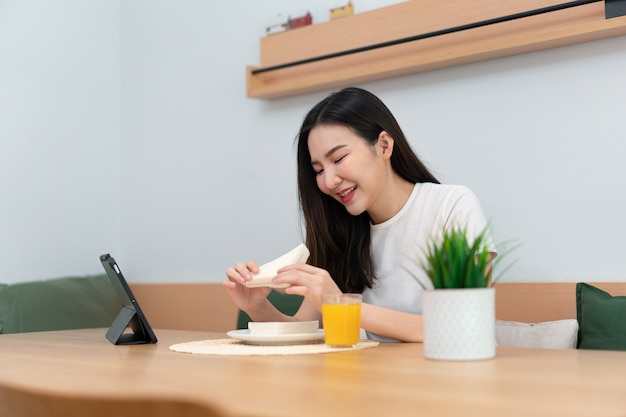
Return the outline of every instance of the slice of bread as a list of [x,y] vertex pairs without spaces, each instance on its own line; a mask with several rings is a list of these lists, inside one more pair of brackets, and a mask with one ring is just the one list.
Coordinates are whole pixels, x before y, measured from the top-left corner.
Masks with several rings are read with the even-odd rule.
[[316,319],[315,321],[289,322],[248,322],[249,334],[264,335],[295,334],[299,334],[312,333],[318,331],[319,327],[319,323]]
[[271,282],[274,277],[276,277],[278,270],[288,265],[306,262],[310,253],[308,249],[304,244],[301,244],[287,253],[274,260],[262,265],[258,273],[254,275],[252,279],[245,284],[246,287],[251,288],[261,287],[280,288],[285,288],[289,286],[289,284],[276,285]]

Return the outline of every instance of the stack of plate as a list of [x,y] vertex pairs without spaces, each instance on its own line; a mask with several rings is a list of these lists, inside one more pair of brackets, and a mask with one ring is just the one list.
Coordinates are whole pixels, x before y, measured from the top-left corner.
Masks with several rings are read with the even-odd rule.
[[242,341],[249,344],[264,345],[282,345],[312,343],[320,342],[323,338],[323,329],[319,329],[319,321],[307,321],[303,322],[250,322],[247,329],[238,330],[227,332],[228,336]]

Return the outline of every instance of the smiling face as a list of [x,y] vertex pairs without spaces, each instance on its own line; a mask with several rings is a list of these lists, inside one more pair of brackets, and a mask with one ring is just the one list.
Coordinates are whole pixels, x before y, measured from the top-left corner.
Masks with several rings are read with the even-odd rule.
[[377,143],[372,146],[346,126],[337,125],[319,124],[311,130],[308,139],[308,147],[311,158],[312,167],[316,175],[317,185],[321,191],[343,204],[348,212],[355,216],[367,211],[374,222],[385,206],[385,197],[391,171],[389,160],[393,147],[393,141],[386,132],[381,132]]

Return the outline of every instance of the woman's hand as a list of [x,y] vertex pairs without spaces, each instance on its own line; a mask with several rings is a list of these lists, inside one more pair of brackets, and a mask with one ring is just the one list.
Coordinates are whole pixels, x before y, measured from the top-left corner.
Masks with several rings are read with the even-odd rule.
[[278,272],[278,276],[271,281],[276,284],[282,284],[287,283],[291,285],[284,290],[286,294],[295,294],[303,296],[314,306],[321,311],[321,296],[324,294],[340,294],[341,291],[327,271],[323,269],[302,263],[298,263],[281,268]]
[[267,297],[270,292],[270,288],[263,287],[255,288],[249,288],[245,287],[245,283],[249,281],[254,273],[258,273],[259,268],[255,261],[250,261],[246,264],[240,262],[236,264],[234,268],[229,268],[225,271],[228,279],[222,283],[225,288],[227,293],[231,298],[236,306],[240,309],[246,312],[264,303]]

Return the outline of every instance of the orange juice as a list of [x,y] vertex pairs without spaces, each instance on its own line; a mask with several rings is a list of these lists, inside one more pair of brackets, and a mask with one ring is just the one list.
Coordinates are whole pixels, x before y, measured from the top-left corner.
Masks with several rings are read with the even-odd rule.
[[359,342],[360,334],[361,301],[360,296],[356,299],[350,298],[346,300],[345,296],[355,296],[346,294],[347,295],[337,295],[333,300],[323,299],[322,310],[325,343],[334,346],[353,346]]

